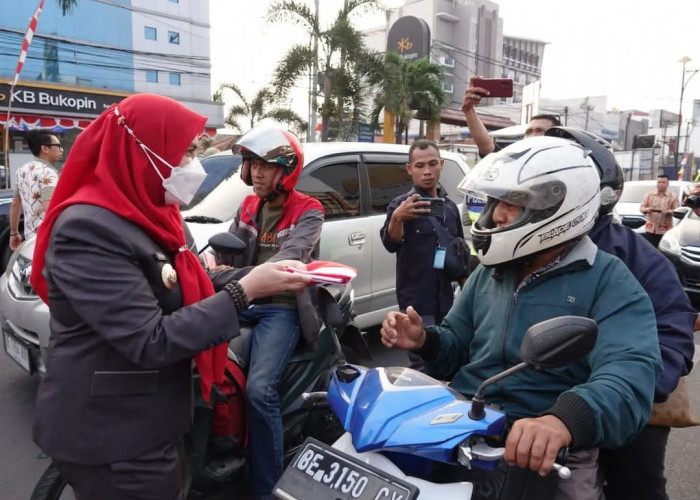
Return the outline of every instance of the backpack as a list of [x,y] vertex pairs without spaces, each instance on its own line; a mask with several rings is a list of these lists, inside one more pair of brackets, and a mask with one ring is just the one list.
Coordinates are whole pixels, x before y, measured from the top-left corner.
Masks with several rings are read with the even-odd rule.
[[212,419],[210,431],[210,442],[212,446],[212,450],[218,453],[223,453],[247,447],[248,441],[248,431],[246,409],[246,377],[239,365],[229,359],[226,364],[224,382],[214,385],[214,402]]

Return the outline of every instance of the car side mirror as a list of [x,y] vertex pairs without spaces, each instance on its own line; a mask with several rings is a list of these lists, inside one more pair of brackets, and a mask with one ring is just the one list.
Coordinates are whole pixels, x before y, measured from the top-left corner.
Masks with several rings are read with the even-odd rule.
[[645,219],[640,217],[629,217],[623,216],[621,221],[622,225],[624,225],[632,229],[636,229],[642,226],[646,223]]
[[227,232],[223,232],[213,235],[208,241],[209,245],[217,252],[222,254],[231,253],[240,253],[248,247],[245,242],[231,233]]
[[676,219],[680,220],[684,218],[691,209],[691,208],[687,206],[682,206],[684,207],[679,207],[673,211],[673,217]]
[[535,324],[528,329],[521,344],[520,357],[526,363],[536,368],[551,368],[570,364],[589,353],[596,343],[598,327],[595,320],[579,316],[561,316]]

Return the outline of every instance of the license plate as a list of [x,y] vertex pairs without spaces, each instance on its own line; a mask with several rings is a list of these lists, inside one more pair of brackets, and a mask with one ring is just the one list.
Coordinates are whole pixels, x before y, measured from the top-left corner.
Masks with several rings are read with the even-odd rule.
[[23,368],[28,372],[31,373],[31,364],[30,360],[29,349],[24,342],[14,337],[15,336],[5,330],[3,333],[5,350],[8,355]]
[[283,500],[325,500],[329,499],[340,500],[413,500],[417,498],[419,491],[416,486],[392,476],[377,468],[361,462],[351,456],[330,447],[312,438],[307,438],[301,449],[284,472],[276,486],[274,493]]

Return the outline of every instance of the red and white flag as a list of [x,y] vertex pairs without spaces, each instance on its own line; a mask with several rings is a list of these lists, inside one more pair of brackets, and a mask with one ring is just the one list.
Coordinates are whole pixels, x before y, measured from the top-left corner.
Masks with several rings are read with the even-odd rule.
[[43,6],[45,0],[40,0],[39,4],[30,21],[29,26],[25,35],[18,61],[14,78],[12,84],[13,88],[16,85],[26,57],[28,49],[33,37]]

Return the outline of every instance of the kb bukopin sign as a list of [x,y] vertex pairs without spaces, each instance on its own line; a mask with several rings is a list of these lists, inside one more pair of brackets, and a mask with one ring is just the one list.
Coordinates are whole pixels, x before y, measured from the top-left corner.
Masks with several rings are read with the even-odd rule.
[[[97,116],[112,104],[119,102],[126,96],[93,93],[17,85],[13,92],[13,109],[20,111],[37,111],[59,113],[72,113],[91,116]],[[0,106],[6,109],[9,103],[10,91],[10,84],[0,83]]]
[[404,16],[396,21],[389,30],[387,41],[387,52],[393,52],[398,54],[404,58],[412,61],[424,57],[428,57],[430,52],[430,31],[429,27],[425,21],[413,16]]

